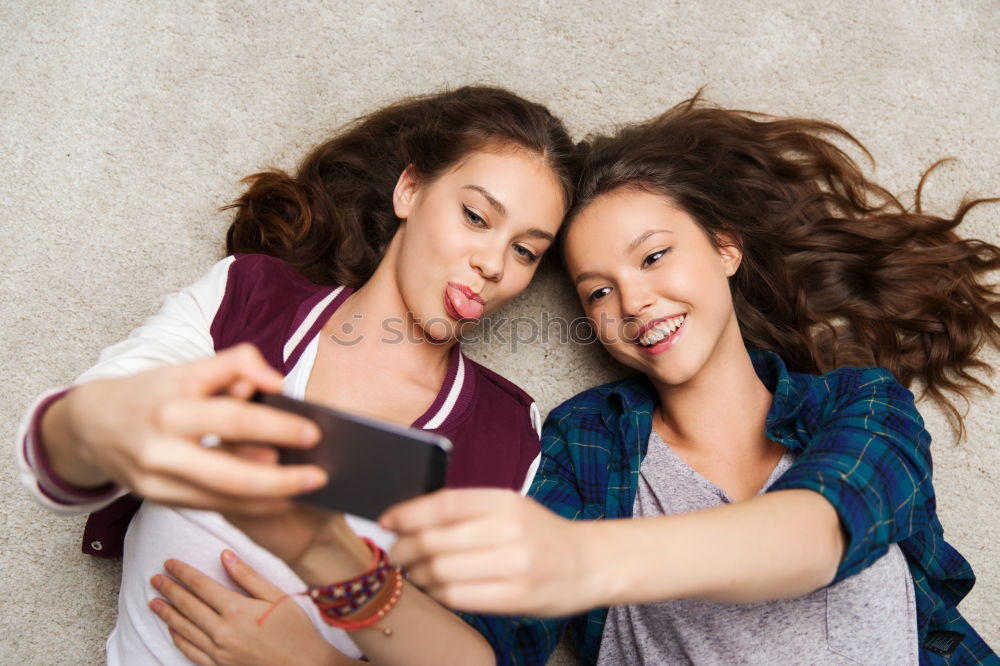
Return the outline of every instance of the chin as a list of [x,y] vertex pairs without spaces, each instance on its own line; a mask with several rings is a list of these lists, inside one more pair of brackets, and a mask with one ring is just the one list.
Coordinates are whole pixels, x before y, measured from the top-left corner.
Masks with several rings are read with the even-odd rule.
[[632,353],[612,354],[618,361],[629,368],[643,373],[652,381],[659,384],[670,386],[678,386],[687,383],[696,374],[694,370],[690,368],[688,363],[678,362],[683,359],[672,358],[668,359],[662,356],[652,357],[646,356],[643,352],[636,350],[627,350]]
[[615,350],[606,348],[611,356],[617,361],[623,365],[633,370],[639,371],[645,374],[650,374],[651,369],[647,359],[640,357],[635,354],[631,353],[634,350],[625,350],[619,349]]
[[692,374],[674,371],[666,373],[647,373],[652,380],[662,385],[674,387],[678,386],[682,386],[692,379]]
[[485,316],[483,319],[473,320],[467,320],[461,321],[455,324],[456,338],[460,340],[465,336],[472,335],[485,319]]
[[420,325],[426,339],[430,342],[438,344],[444,344],[455,340],[459,332],[460,325],[444,316],[433,316],[425,320],[429,322],[427,326]]

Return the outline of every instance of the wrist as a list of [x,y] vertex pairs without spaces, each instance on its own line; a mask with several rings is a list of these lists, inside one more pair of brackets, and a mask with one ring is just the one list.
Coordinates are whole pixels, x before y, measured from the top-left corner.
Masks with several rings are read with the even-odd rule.
[[673,526],[667,515],[655,518],[598,520],[576,522],[582,529],[582,537],[577,544],[583,569],[581,591],[588,596],[589,607],[602,607],[677,598],[677,577],[670,574],[677,569],[671,550],[665,550],[663,544],[674,542],[670,536]]
[[368,546],[349,527],[341,514],[334,514],[325,519],[308,546],[295,561],[289,563],[292,569],[308,585],[312,586],[328,584],[332,581],[345,579],[357,576],[366,571],[371,561],[372,555]]
[[75,405],[82,387],[76,387],[48,405],[40,417],[38,432],[40,439],[38,444],[53,474],[63,482],[82,489],[95,488],[109,483],[112,479],[106,472],[93,462],[93,458],[82,440],[77,434],[73,424],[77,410]]
[[615,521],[597,520],[573,522],[571,526],[575,535],[574,542],[575,550],[579,555],[579,576],[580,584],[577,589],[581,595],[581,606],[592,608],[612,605],[614,599],[618,598],[622,581],[621,571],[617,565],[621,563],[618,553],[614,552],[612,540],[614,536],[608,533],[613,531]]

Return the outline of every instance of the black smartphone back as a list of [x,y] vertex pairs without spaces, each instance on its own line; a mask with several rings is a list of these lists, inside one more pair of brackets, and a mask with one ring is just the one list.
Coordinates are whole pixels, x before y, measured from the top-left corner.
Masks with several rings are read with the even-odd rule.
[[298,496],[296,500],[374,520],[394,504],[444,487],[448,458],[453,445],[447,438],[427,431],[397,425],[276,394],[257,392],[251,400],[265,405],[299,414],[316,422],[323,432],[321,441],[314,447],[307,450],[280,447],[280,463],[285,464],[316,464],[328,472],[329,482],[323,488]]

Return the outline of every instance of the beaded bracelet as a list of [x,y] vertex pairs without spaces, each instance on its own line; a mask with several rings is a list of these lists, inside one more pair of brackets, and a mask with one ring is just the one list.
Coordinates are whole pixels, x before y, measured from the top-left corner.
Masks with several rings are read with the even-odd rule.
[[[397,603],[401,594],[404,577],[400,568],[391,564],[385,552],[369,538],[362,538],[372,553],[372,560],[368,570],[356,577],[327,585],[311,587],[299,594],[308,595],[316,605],[322,618],[329,625],[346,630],[356,630],[372,626],[382,619]],[[285,594],[274,602],[257,621],[259,627],[282,601],[293,595]],[[391,628],[386,627],[380,629],[387,637],[392,634]],[[374,605],[374,601],[380,598],[386,599],[384,603]],[[374,609],[369,613],[363,613],[364,607],[370,606]],[[349,620],[343,618],[352,615],[356,616]]]
[[[310,587],[308,593],[319,610],[324,621],[331,626],[346,630],[356,630],[373,626],[384,617],[396,605],[402,592],[403,576],[400,568],[389,563],[386,553],[369,539],[363,538],[373,555],[370,569],[357,577],[328,585]],[[392,628],[385,627],[380,630],[387,636],[391,636]],[[386,599],[384,603],[376,606],[373,602],[380,597]],[[370,606],[372,610],[368,613],[364,613],[364,608]],[[383,592],[389,590],[387,597]],[[343,619],[353,615],[352,619]]]
[[317,606],[322,612],[331,613],[341,617],[354,613],[378,594],[393,568],[385,562],[375,570],[350,581],[319,587],[313,587],[309,589],[309,595]]
[[[390,570],[393,582],[384,586],[389,592],[387,600],[368,615],[348,620],[332,617],[321,608],[321,615],[326,623],[331,626],[345,630],[357,630],[371,627],[384,618],[398,602],[401,595],[404,577],[398,565]],[[392,636],[392,629],[388,627],[374,627],[387,636]]]

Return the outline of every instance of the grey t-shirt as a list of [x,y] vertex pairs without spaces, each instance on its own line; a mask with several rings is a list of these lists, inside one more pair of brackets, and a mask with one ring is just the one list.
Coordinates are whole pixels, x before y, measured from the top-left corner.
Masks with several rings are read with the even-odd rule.
[[[810,664],[876,664],[886,666],[918,665],[915,595],[908,567],[901,550],[894,543],[887,554],[860,574],[799,598],[749,604],[730,604],[691,599],[610,608],[604,630],[598,662],[600,666],[644,664]],[[640,469],[640,479],[633,512],[636,517],[691,512],[733,502],[728,494],[682,461],[654,431]],[[795,461],[792,452],[785,453],[760,492],[766,490]]]

